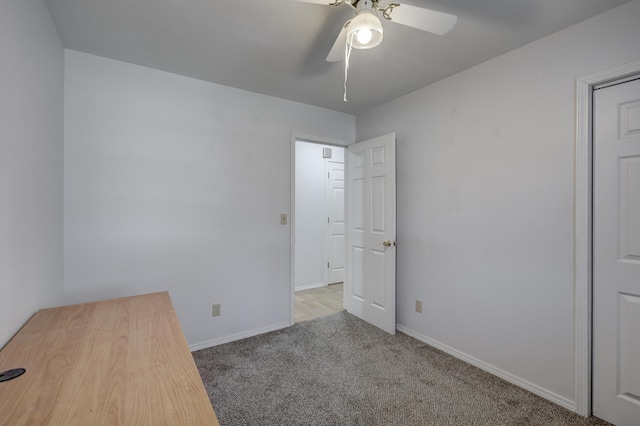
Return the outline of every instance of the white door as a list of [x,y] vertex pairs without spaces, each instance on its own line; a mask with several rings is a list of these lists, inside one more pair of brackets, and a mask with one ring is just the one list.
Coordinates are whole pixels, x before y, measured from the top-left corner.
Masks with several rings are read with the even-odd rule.
[[345,289],[345,304],[348,312],[394,335],[396,327],[396,290],[395,275],[396,253],[395,240],[396,236],[395,157],[395,134],[390,134],[349,146],[347,153],[347,228],[347,277]]
[[596,90],[594,94],[594,139],[593,200],[594,204],[593,257],[593,415],[620,426],[640,426],[640,80]]
[[345,176],[344,167],[344,163],[340,162],[327,161],[327,183],[326,200],[328,232],[327,239],[328,243],[327,280],[327,284],[339,283],[344,281],[345,259],[344,253],[345,243],[345,223],[344,182]]

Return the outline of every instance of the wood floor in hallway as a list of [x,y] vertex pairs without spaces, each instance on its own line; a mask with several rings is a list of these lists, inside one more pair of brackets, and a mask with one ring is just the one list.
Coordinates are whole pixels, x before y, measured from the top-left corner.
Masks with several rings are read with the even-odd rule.
[[295,293],[295,321],[299,322],[324,316],[339,312],[343,310],[343,282],[322,287],[308,290],[299,291]]

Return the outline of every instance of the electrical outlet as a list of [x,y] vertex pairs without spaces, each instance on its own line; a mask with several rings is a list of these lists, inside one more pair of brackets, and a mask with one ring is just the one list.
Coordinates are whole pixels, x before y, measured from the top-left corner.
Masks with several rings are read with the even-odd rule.
[[220,316],[221,314],[221,304],[213,304],[212,307],[212,316],[215,317]]
[[422,301],[417,299],[415,301],[415,308],[416,312],[421,313],[422,313]]
[[287,214],[281,214],[280,217],[280,224],[283,225],[287,225]]

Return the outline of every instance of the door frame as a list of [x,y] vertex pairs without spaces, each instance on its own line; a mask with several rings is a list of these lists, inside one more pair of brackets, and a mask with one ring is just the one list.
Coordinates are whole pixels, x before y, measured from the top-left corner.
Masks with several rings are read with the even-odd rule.
[[576,411],[581,416],[590,416],[592,412],[592,332],[593,310],[592,248],[593,206],[592,201],[593,179],[593,87],[640,74],[640,60],[630,63],[576,79],[576,122],[575,187],[574,271],[575,289],[575,385]]
[[[295,191],[296,187],[295,178],[296,155],[295,148],[297,140],[320,145],[334,146],[340,148],[346,149],[349,144],[342,140],[294,132],[291,135],[290,162],[291,166],[290,173],[290,179],[291,183],[289,224],[290,234],[290,301],[289,305],[290,309],[290,325],[295,325],[295,238],[296,234],[295,229]],[[346,272],[346,264],[345,266],[345,274]]]

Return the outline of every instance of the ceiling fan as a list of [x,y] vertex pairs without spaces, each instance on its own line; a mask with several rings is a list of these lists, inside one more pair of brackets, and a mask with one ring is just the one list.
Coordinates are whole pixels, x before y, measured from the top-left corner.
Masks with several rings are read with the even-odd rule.
[[356,16],[345,23],[326,59],[329,62],[337,62],[345,58],[344,48],[368,49],[375,47],[383,40],[383,30],[378,14],[388,21],[412,27],[420,30],[442,35],[452,29],[457,20],[457,16],[411,5],[396,3],[390,3],[384,7],[380,5],[378,0],[334,0],[331,4],[329,0],[293,0],[300,2],[336,6],[349,5],[356,10]]

